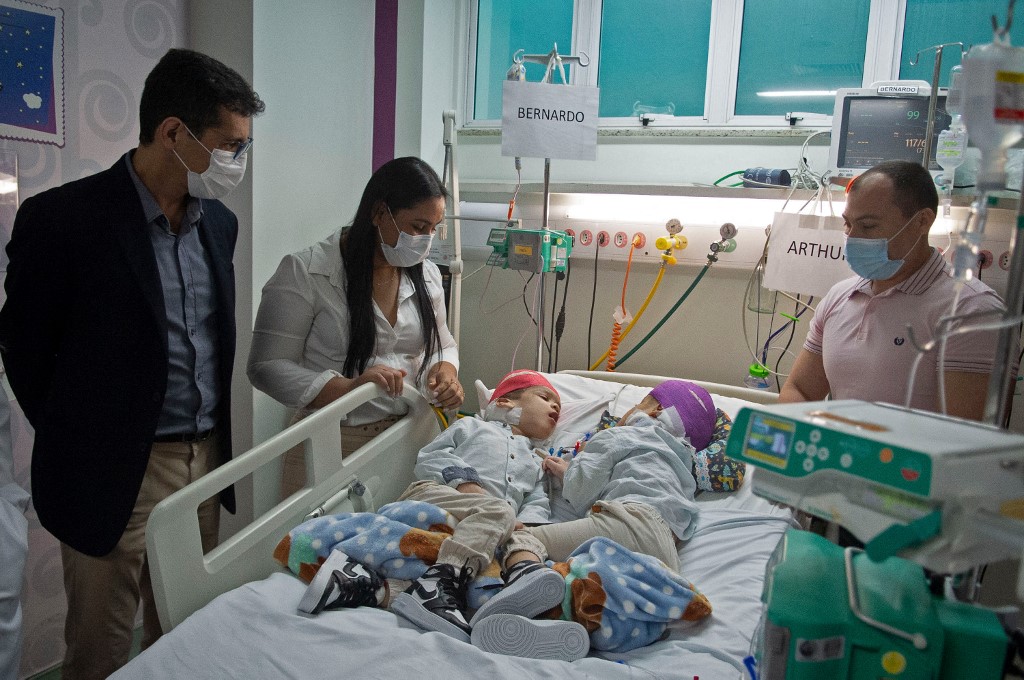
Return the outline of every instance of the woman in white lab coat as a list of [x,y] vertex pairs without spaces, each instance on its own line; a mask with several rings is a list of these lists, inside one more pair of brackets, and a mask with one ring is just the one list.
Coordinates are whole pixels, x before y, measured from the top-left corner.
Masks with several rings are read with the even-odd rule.
[[[436,173],[422,160],[408,156],[387,162],[372,175],[365,189],[352,224],[311,247],[286,256],[264,288],[255,323],[247,373],[254,386],[295,411],[295,421],[367,382],[377,383],[387,391],[389,398],[376,399],[351,412],[342,427],[342,449],[349,453],[395,422],[405,411],[397,396],[402,394],[404,380],[412,381],[435,404],[449,410],[460,406],[465,395],[458,378],[457,346],[446,324],[441,277],[437,266],[426,259],[434,232],[444,215],[446,191]],[[301,487],[305,480],[303,452],[299,446],[284,458],[282,489],[286,496]]]

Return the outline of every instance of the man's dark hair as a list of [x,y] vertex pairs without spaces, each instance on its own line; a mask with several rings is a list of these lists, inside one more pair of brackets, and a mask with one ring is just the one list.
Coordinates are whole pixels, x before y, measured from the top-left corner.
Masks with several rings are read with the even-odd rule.
[[904,216],[908,218],[923,209],[930,208],[933,212],[937,212],[938,204],[938,196],[934,181],[930,173],[920,164],[899,160],[892,160],[882,162],[872,167],[851,182],[847,190],[848,194],[856,191],[860,182],[865,178],[874,175],[882,175],[890,179],[893,188],[894,200]]
[[216,59],[195,51],[182,49],[171,49],[161,59],[146,78],[140,105],[140,143],[147,144],[154,140],[156,128],[168,117],[179,117],[198,138],[209,127],[216,127],[220,122],[221,108],[249,118],[264,111],[265,104],[242,77],[235,71]]

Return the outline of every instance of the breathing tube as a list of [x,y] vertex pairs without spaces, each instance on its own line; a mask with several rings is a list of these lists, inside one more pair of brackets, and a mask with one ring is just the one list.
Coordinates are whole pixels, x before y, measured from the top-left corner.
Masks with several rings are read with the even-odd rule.
[[631,319],[625,305],[625,299],[633,255],[639,239],[635,237],[631,243],[628,255],[622,290],[621,301],[619,308],[613,312],[613,325],[611,341],[609,349],[606,353],[607,361],[607,371],[614,372],[615,368],[617,351],[622,338],[622,322],[630,323]]

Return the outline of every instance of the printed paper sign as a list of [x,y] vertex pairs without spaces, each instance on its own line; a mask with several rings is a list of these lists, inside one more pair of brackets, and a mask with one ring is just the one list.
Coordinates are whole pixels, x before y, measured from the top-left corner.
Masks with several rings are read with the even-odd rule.
[[777,212],[770,232],[768,255],[764,275],[764,286],[769,289],[818,296],[823,296],[835,284],[853,275],[845,260],[845,235],[843,218],[836,216],[827,216]]
[[502,156],[531,157],[576,160],[596,160],[596,153],[599,88],[518,81],[504,81],[503,86]]

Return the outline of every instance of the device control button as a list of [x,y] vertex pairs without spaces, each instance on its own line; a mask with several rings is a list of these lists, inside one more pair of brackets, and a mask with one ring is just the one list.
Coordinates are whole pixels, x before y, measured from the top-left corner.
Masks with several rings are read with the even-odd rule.
[[840,458],[840,465],[845,469],[851,467],[853,460],[851,455],[847,453],[843,453]]
[[810,441],[815,444],[820,441],[822,434],[820,430],[815,429],[810,431],[809,437]]
[[799,454],[803,454],[806,449],[807,444],[803,440],[799,440],[794,444],[795,451]]
[[879,453],[879,460],[883,463],[889,463],[893,461],[894,455],[892,449],[887,447],[882,449]]
[[818,449],[817,454],[820,460],[824,462],[828,460],[829,456],[829,449],[823,446]]
[[906,659],[900,652],[894,651],[889,651],[882,655],[881,660],[881,665],[886,673],[894,675],[899,675],[906,669]]
[[920,476],[920,472],[916,470],[909,468],[901,468],[901,474],[904,479],[909,482],[913,482],[917,480]]
[[807,445],[806,450],[807,455],[813,458],[817,453],[817,446],[813,443]]
[[808,458],[804,460],[803,465],[804,470],[808,472],[812,472],[815,466],[813,458]]

